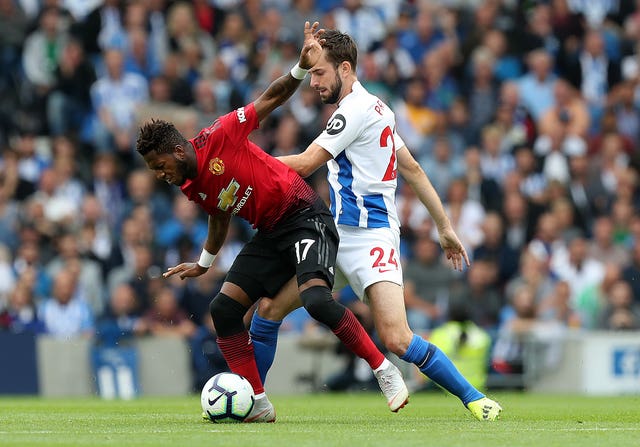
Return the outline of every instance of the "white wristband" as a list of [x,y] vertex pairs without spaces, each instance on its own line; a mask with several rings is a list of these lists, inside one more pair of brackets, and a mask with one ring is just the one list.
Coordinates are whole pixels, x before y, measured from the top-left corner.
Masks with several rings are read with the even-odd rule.
[[199,258],[197,262],[198,265],[204,268],[210,268],[214,261],[217,255],[209,253],[204,247]]
[[297,62],[296,65],[291,69],[290,73],[295,79],[299,80],[303,80],[308,72],[308,70],[306,69],[301,68]]

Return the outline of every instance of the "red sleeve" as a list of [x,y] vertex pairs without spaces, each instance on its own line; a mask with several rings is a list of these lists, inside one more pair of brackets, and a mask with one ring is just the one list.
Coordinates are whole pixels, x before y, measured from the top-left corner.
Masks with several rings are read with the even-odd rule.
[[239,108],[221,117],[220,120],[222,127],[227,135],[232,141],[237,142],[243,140],[254,130],[259,127],[259,121],[253,102],[247,105]]

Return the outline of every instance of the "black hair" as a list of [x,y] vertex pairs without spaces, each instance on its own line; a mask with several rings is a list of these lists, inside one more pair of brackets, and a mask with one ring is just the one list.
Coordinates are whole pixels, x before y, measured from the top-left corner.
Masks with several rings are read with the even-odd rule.
[[335,30],[329,30],[325,31],[322,35],[322,40],[321,45],[326,51],[327,60],[332,63],[337,67],[341,62],[346,61],[350,63],[353,71],[356,72],[357,60],[357,47],[353,39],[348,34]]
[[154,150],[158,153],[172,153],[176,145],[186,146],[187,142],[183,135],[180,133],[172,123],[159,119],[151,119],[142,126],[136,143],[136,149],[139,154],[143,156]]

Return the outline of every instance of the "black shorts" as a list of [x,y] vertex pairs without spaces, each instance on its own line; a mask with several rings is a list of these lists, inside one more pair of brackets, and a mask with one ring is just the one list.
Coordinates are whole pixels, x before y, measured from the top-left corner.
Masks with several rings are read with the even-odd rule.
[[262,297],[273,297],[293,276],[297,277],[298,285],[315,278],[324,279],[331,289],[333,287],[335,267],[339,238],[331,213],[322,201],[317,202],[286,217],[270,232],[258,231],[237,256],[227,275],[225,280],[242,288],[253,302]]

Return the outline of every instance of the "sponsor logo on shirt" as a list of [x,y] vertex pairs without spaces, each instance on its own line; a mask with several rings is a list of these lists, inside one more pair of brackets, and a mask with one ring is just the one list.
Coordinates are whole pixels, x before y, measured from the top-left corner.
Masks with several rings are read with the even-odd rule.
[[243,196],[240,200],[235,207],[232,212],[233,215],[236,215],[245,204],[249,197],[252,193],[253,189],[252,186],[248,186],[245,191],[244,195]]
[[228,186],[220,191],[218,198],[219,199],[218,204],[219,209],[226,212],[229,208],[235,204],[237,200],[237,196],[236,193],[240,186],[238,182],[234,179],[232,179]]
[[224,168],[225,170],[224,162],[219,158],[217,157],[209,161],[209,169],[212,174],[217,175],[222,175],[224,172]]
[[245,114],[244,107],[241,107],[236,110],[236,112],[239,123],[243,123],[246,121],[246,117]]
[[341,132],[346,126],[346,121],[345,117],[341,114],[335,114],[327,124],[326,128],[326,132],[330,135],[335,135]]

